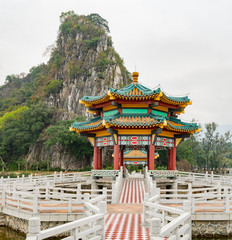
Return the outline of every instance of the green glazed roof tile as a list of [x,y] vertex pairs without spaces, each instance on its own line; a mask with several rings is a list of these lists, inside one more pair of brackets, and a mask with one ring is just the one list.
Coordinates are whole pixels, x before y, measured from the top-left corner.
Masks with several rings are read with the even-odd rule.
[[98,127],[102,126],[103,120],[108,124],[117,125],[117,126],[126,127],[130,127],[128,126],[135,127],[149,127],[167,122],[167,126],[163,127],[178,131],[184,131],[186,132],[196,130],[200,127],[195,123],[187,123],[173,117],[167,117],[158,115],[154,113],[135,113],[137,114],[131,113],[126,113],[120,114],[118,111],[116,114],[108,116],[104,116],[102,119],[100,116],[85,122],[75,122],[72,126],[72,128],[84,131],[85,130],[98,128]]
[[106,94],[98,96],[84,96],[80,99],[83,101],[87,102],[96,101],[102,99],[108,95]]
[[[127,97],[130,96],[137,97],[148,96],[152,95],[157,94],[160,92],[160,89],[152,90],[138,83],[136,85],[133,83],[132,83],[127,86],[123,88],[118,90],[113,88],[110,88],[110,92],[113,93],[123,96]],[[135,90],[133,89],[137,89],[140,94],[131,94],[131,91]]]

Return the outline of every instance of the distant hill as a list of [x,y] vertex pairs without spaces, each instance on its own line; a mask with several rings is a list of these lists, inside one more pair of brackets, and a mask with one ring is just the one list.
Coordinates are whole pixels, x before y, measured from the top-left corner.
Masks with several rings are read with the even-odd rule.
[[[71,169],[80,168],[90,163],[90,157],[82,156],[78,158],[70,147],[67,142],[62,142],[62,137],[59,138],[61,142],[53,142],[48,150],[45,145],[48,138],[46,134],[46,130],[49,126],[53,125],[60,129],[62,134],[61,127],[67,126],[64,124],[56,125],[61,121],[67,121],[78,116],[86,116],[86,111],[83,106],[79,104],[79,100],[85,95],[96,96],[106,92],[109,86],[117,88],[129,84],[131,80],[131,76],[124,66],[123,61],[112,45],[112,40],[109,34],[109,28],[106,20],[97,14],[83,15],[77,15],[72,11],[60,14],[60,26],[56,43],[50,50],[50,58],[47,63],[32,67],[30,71],[26,76],[22,75],[15,75],[7,76],[5,84],[0,87],[0,142],[2,142],[2,146],[0,146],[0,155],[8,162],[22,160],[26,159],[27,165],[31,165],[49,161],[51,166]],[[36,116],[33,119],[34,114],[40,113],[31,109],[39,109],[34,106],[42,102],[46,105],[40,105],[40,112],[46,112],[44,108],[53,108],[53,113],[50,117],[51,111],[44,116],[49,116],[45,124],[40,124],[44,121],[42,117]],[[23,139],[19,145],[20,139],[9,138],[11,132],[15,134],[20,128],[16,129],[16,125],[21,121],[24,126]],[[28,111],[32,111],[29,115],[34,122],[26,127],[27,120],[22,120]],[[31,129],[31,125],[35,126],[36,132]],[[42,122],[36,124],[39,118]],[[12,120],[12,127],[8,126]],[[26,108],[20,109],[26,105]],[[22,143],[24,147],[21,150]],[[34,134],[32,138],[30,134]]]

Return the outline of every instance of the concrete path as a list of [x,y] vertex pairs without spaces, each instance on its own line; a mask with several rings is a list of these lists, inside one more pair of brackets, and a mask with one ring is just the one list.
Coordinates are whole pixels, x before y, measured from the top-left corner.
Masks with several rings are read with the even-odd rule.
[[142,226],[142,218],[143,204],[142,206],[145,190],[144,179],[140,178],[129,178],[124,181],[119,201],[120,204],[108,205],[108,213],[106,218],[105,235],[105,240],[115,240],[119,239],[124,240],[149,240],[149,230]]

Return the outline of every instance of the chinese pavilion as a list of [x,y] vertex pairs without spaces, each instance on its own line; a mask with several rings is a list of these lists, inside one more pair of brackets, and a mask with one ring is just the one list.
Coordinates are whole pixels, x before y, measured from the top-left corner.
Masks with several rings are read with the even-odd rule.
[[162,92],[160,88],[152,90],[138,83],[138,72],[133,72],[133,82],[127,86],[121,89],[110,88],[104,95],[98,96],[84,96],[80,101],[94,117],[90,120],[85,122],[76,122],[71,126],[70,130],[75,131],[82,136],[87,136],[94,148],[94,169],[102,169],[102,148],[112,146],[114,150],[114,169],[116,170],[123,166],[124,158],[124,151],[137,149],[146,151],[147,155],[147,165],[149,170],[154,170],[155,162],[155,150],[168,149],[168,170],[176,170],[176,148],[181,140],[200,130],[196,123],[186,123],[177,118],[179,114],[184,113],[185,107],[192,103],[188,97],[171,97]]
[[[125,152],[124,150],[123,159],[124,164],[123,167],[124,167],[125,164],[131,164],[135,165],[140,164],[145,165],[147,162],[147,152],[143,150],[126,150]],[[157,159],[159,155],[158,153],[155,153],[155,159]],[[114,153],[112,156],[114,157]]]

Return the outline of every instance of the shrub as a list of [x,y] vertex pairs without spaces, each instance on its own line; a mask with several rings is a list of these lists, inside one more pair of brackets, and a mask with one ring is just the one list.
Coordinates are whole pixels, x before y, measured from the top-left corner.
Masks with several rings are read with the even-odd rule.
[[52,94],[58,93],[62,87],[63,83],[63,81],[56,80],[52,80],[45,89],[45,91],[47,95]]

